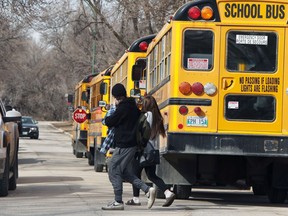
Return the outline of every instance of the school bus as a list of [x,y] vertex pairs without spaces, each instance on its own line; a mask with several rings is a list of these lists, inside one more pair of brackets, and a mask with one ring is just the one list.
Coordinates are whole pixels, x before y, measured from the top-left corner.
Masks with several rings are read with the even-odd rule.
[[99,152],[101,145],[107,135],[108,128],[102,124],[102,120],[107,112],[103,106],[102,103],[109,104],[110,102],[110,74],[112,66],[99,73],[99,74],[91,80],[90,86],[89,115],[88,126],[89,124],[88,131],[87,155],[89,165],[94,165],[95,172],[102,172],[103,168],[106,164],[106,156]]
[[157,169],[158,174],[169,184],[174,185],[174,189],[178,198],[188,198],[191,193],[191,187],[199,185],[236,185],[240,183],[252,188],[255,195],[267,195],[271,203],[284,203],[287,194],[288,184],[288,113],[286,109],[288,105],[288,71],[287,59],[288,55],[288,2],[281,0],[244,1],[240,0],[206,0],[188,2],[176,11],[172,18],[166,23],[148,47],[147,84],[147,93],[153,95],[156,99],[164,119],[167,135],[165,139],[159,138],[159,146],[162,157],[161,163]]
[[[88,122],[86,119],[86,121],[82,123],[78,123],[74,121],[73,120],[72,141],[73,154],[78,158],[82,158],[86,154],[87,142],[87,138]],[[91,74],[92,75],[88,75],[77,84],[75,88],[74,95],[74,109],[80,108],[84,110],[88,113],[89,99],[90,95],[89,84],[92,79],[95,75]]]
[[[116,63],[111,71],[111,86],[113,87],[116,83],[120,83],[124,85],[126,89],[128,96],[137,98],[142,97],[144,93],[146,88],[146,75],[145,71],[146,65],[146,51],[149,44],[156,35],[149,35],[134,41],[121,57]],[[137,72],[140,73],[141,78],[138,78],[138,80],[134,80],[132,76],[132,67],[137,67]]]

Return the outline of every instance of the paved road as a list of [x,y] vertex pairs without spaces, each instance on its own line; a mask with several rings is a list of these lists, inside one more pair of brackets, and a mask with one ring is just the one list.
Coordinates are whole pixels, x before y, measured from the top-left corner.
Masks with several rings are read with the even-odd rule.
[[[39,122],[40,130],[40,135],[39,140],[32,140],[25,138],[20,138],[19,167],[19,174],[18,185],[16,191],[10,191],[9,196],[0,199],[0,216],[71,216],[75,215],[80,216],[112,215],[123,216],[159,215],[176,216],[200,216],[205,215],[212,216],[216,215],[227,216],[254,215],[252,216],[288,215],[287,203],[283,205],[270,205],[265,197],[256,197],[249,191],[194,189],[190,200],[176,200],[171,207],[167,208],[161,207],[163,200],[157,199],[152,209],[146,210],[146,200],[143,194],[141,200],[143,205],[139,207],[125,206],[125,211],[102,211],[101,207],[113,199],[112,187],[105,172],[101,173],[95,173],[93,167],[89,166],[86,159],[77,159],[72,153],[71,140],[70,136],[52,127],[49,122]],[[128,183],[124,183],[124,201],[130,198],[132,193],[131,187]]]

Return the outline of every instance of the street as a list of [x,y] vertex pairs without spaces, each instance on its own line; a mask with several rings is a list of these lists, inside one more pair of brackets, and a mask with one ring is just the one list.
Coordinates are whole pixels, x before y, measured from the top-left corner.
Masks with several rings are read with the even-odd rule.
[[[76,215],[80,216],[111,215],[160,215],[195,216],[210,215],[232,216],[245,215],[265,216],[276,215],[280,216],[288,215],[287,202],[282,205],[273,205],[269,203],[266,197],[254,196],[250,190],[235,190],[193,189],[192,194],[189,200],[176,200],[169,208],[162,208],[163,199],[156,199],[154,206],[149,211],[146,207],[147,201],[143,193],[140,198],[142,203],[142,206],[129,206],[125,205],[125,211],[105,211],[101,210],[102,206],[113,200],[113,190],[106,172],[100,173],[95,172],[93,166],[89,166],[86,158],[77,158],[72,154],[71,139],[69,135],[60,130],[55,128],[48,122],[39,122],[40,135],[38,140],[26,138],[20,138],[19,157],[19,177],[16,191],[9,191],[9,196],[0,198],[0,216],[52,216],[56,215],[67,216]],[[132,186],[128,183],[124,183],[124,191],[123,198],[124,202],[132,197]]]

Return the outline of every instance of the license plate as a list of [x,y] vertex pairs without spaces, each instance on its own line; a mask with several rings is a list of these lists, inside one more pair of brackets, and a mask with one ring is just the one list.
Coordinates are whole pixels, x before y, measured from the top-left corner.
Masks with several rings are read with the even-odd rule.
[[207,127],[208,125],[208,118],[206,117],[192,116],[188,116],[187,119],[187,126],[197,127],[195,126],[202,127]]
[[28,134],[28,132],[24,132],[21,134],[26,135]]

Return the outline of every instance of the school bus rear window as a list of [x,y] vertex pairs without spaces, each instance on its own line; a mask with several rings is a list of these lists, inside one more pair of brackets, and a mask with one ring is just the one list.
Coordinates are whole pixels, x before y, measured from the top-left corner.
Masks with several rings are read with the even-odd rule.
[[276,101],[274,97],[273,96],[269,96],[249,95],[250,96],[244,95],[228,95],[225,99],[225,115],[228,120],[232,120],[255,121],[272,121],[275,119]]
[[229,31],[227,37],[228,44],[227,49],[227,59],[226,66],[228,71],[238,71],[255,72],[272,73],[276,71],[277,67],[276,63],[277,53],[277,35],[272,32],[257,32],[235,31]]
[[211,70],[213,65],[213,42],[214,36],[212,31],[204,30],[186,30],[184,34],[184,50],[183,65],[185,69],[190,70],[198,70],[196,71],[203,70]]

